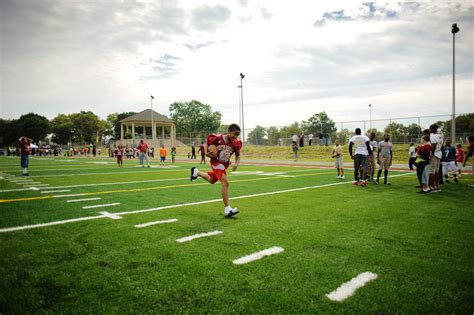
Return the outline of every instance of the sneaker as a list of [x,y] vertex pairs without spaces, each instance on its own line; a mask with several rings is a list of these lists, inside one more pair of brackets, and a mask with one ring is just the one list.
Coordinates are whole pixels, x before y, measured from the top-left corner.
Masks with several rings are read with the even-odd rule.
[[197,168],[196,167],[192,167],[191,170],[190,182],[191,181],[195,181],[198,177],[198,172],[199,172]]
[[29,173],[23,173],[22,176],[30,176]]
[[229,212],[225,213],[225,217],[228,218],[233,216],[239,213],[238,209],[236,208],[232,209]]
[[343,175],[339,178],[341,179],[345,179],[344,175]]
[[367,185],[367,181],[363,180],[361,183],[361,186],[364,187]]
[[428,191],[424,191],[423,189],[417,192],[417,193],[421,194],[425,194],[429,193],[429,189]]
[[340,177],[340,175],[337,175],[336,178],[339,179]]
[[353,185],[359,185],[359,181],[353,181]]

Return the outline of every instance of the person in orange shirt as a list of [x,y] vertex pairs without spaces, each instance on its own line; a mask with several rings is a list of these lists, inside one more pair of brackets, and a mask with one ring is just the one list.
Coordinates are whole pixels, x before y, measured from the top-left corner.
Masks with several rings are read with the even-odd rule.
[[166,150],[164,145],[163,144],[160,150],[160,166],[164,167],[164,165],[166,158]]

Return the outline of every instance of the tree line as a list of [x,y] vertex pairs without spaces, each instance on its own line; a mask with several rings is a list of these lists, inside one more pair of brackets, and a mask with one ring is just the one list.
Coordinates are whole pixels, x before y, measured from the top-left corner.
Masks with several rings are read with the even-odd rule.
[[[110,137],[120,140],[120,121],[125,118],[137,113],[135,112],[110,113],[105,120],[90,111],[80,111],[79,113],[67,114],[60,114],[50,120],[43,116],[33,113],[29,113],[12,120],[0,119],[0,146],[14,145],[19,137],[26,136],[32,139],[37,143],[44,140],[47,136],[51,136],[51,142],[62,145],[96,142],[97,138]],[[288,139],[295,134],[299,135],[302,131],[306,134],[313,134],[315,138],[322,137],[334,139],[336,137],[345,142],[352,134],[353,130],[344,129],[338,131],[335,123],[324,111],[313,115],[308,119],[282,127],[271,126],[267,128],[257,125],[247,136],[246,142],[252,144],[279,145],[279,139]],[[213,111],[211,106],[196,100],[185,102],[175,102],[169,105],[170,119],[175,122],[177,134],[181,136],[195,137],[200,135],[204,136],[210,133],[225,133],[228,125],[222,123],[222,114],[218,111]],[[393,139],[400,137],[417,137],[421,131],[421,127],[414,123],[407,126],[400,123],[391,122],[383,130],[369,129],[369,132],[375,132],[377,138],[381,138],[384,132],[390,133]],[[474,113],[456,116],[456,132],[474,134]],[[437,122],[442,133],[449,134],[451,129],[451,120]],[[125,134],[126,138],[131,138],[131,134]]]

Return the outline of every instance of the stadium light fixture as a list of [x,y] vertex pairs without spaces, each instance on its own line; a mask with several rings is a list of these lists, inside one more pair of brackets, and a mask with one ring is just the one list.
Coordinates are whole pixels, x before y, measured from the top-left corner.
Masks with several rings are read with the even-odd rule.
[[452,99],[452,116],[451,133],[451,137],[452,143],[456,143],[456,138],[455,130],[456,132],[455,111],[455,34],[459,32],[459,28],[455,22],[453,25],[452,23],[452,29],[451,31],[453,35],[453,78]]
[[244,144],[245,141],[245,136],[244,119],[244,115],[243,98],[243,80],[245,77],[246,76],[242,73],[240,73],[240,77],[241,85],[240,83],[241,95],[241,108],[242,126],[242,139],[241,139]]

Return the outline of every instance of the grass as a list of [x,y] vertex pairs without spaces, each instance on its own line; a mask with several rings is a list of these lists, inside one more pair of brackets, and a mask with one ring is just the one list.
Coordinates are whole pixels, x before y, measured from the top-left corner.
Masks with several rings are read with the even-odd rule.
[[[415,193],[416,178],[411,174],[392,172],[391,186],[354,187],[350,183],[233,200],[232,204],[242,210],[235,219],[223,219],[221,201],[148,212],[123,215],[121,221],[104,218],[47,227],[0,233],[0,313],[144,313],[472,313],[474,306],[473,231],[472,188],[466,184],[473,181],[473,176],[463,176],[460,184],[444,185],[442,193],[421,196]],[[111,159],[109,164],[92,164],[90,159],[33,158],[31,162],[31,178],[54,187],[104,183],[108,185],[71,187],[65,194],[91,194],[82,197],[38,199],[0,203],[0,229],[96,215],[101,211],[116,213],[219,198],[220,187],[200,181],[191,184],[188,179],[190,163],[178,163],[176,168],[136,168],[137,161],[125,161],[124,169],[118,169]],[[231,179],[231,196],[241,196],[336,183],[334,170],[296,167],[242,165]],[[325,295],[365,270],[376,273],[379,278],[358,290],[354,296],[342,302],[331,302]],[[37,191],[4,191],[23,187],[5,180],[0,180],[0,200],[8,200],[61,194],[42,194]],[[232,265],[232,260],[274,246],[285,248],[283,253],[241,266]],[[0,158],[0,176],[18,175],[18,158]],[[176,238],[219,229],[223,234],[179,244]],[[133,225],[176,217],[178,222],[138,229]],[[118,206],[83,210],[82,206],[120,202]],[[101,197],[102,200],[66,204],[67,199]],[[263,176],[255,172],[280,172],[293,177]]]

